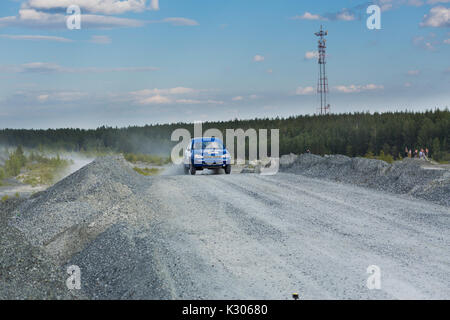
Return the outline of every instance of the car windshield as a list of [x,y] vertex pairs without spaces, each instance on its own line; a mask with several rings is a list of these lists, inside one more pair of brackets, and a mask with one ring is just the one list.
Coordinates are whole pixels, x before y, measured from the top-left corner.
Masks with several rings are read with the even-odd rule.
[[223,144],[217,141],[198,141],[194,143],[194,149],[200,150],[201,149],[223,149]]

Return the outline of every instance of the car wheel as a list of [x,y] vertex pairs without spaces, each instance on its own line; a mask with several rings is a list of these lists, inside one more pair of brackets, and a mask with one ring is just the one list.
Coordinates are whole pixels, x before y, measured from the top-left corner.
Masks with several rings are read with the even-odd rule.
[[191,175],[195,175],[196,173],[196,168],[195,167],[191,165],[190,168],[190,173]]
[[227,174],[231,174],[231,165],[226,165],[225,168],[225,173]]

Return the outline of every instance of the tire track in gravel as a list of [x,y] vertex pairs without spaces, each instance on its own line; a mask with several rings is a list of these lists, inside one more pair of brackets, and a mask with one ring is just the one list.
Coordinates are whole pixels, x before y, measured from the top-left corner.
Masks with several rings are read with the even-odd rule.
[[[318,180],[309,178],[280,174],[275,177],[268,177],[258,176],[259,179],[271,184],[277,184],[286,187],[286,201],[290,202],[309,198],[300,196],[303,194],[310,195],[321,200],[313,206],[318,209],[319,217],[319,225],[327,221],[329,216],[333,219],[332,224],[326,222],[326,225],[334,227],[329,232],[338,231],[342,228],[348,229],[343,235],[354,235],[359,233],[361,237],[353,238],[352,242],[335,248],[339,252],[342,248],[346,249],[359,244],[359,249],[365,251],[369,249],[382,257],[392,257],[401,265],[409,265],[419,260],[415,270],[407,276],[410,278],[419,277],[429,274],[429,268],[430,262],[435,263],[434,275],[443,279],[449,274],[448,257],[443,251],[449,246],[448,231],[450,212],[448,208],[419,200],[404,199],[384,193],[330,182],[321,182],[322,187],[317,191]],[[338,207],[332,208],[333,203],[349,209],[344,215]],[[418,221],[410,218],[427,215],[428,219]],[[348,230],[349,226],[360,226],[361,230]],[[448,285],[443,285],[444,292],[448,290]],[[428,286],[429,292],[433,293],[432,286]],[[289,194],[289,190],[295,190],[295,192]],[[333,214],[340,211],[338,215]],[[306,212],[302,212],[303,217]],[[326,212],[325,216],[321,213]]]
[[[292,292],[299,291],[304,298],[449,298],[450,288],[446,281],[450,273],[448,246],[450,237],[442,231],[448,228],[449,208],[418,200],[413,200],[352,186],[286,174],[264,176],[248,175],[216,175],[156,177],[147,192],[148,196],[156,199],[154,211],[163,213],[159,222],[161,241],[172,245],[167,247],[167,262],[175,260],[176,252],[183,252],[178,261],[184,269],[171,268],[179,297],[236,298],[243,299],[288,298]],[[383,273],[383,290],[369,291],[365,285],[367,277],[366,268],[372,264],[380,265]],[[431,222],[421,218],[428,210]],[[182,279],[192,279],[189,285]]]

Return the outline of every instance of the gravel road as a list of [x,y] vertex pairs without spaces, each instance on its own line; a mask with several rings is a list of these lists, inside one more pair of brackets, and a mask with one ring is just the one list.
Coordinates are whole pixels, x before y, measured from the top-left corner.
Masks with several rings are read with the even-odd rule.
[[[151,223],[150,242],[157,241],[164,252],[160,257],[167,270],[171,285],[170,298],[289,299],[292,292],[299,292],[303,299],[341,299],[450,298],[450,233],[450,211],[447,207],[361,188],[281,173],[271,177],[248,174],[227,176],[221,175],[156,177],[146,192],[147,197],[153,199],[152,209],[160,214]],[[367,275],[366,270],[370,264],[381,267],[381,290],[369,290],[366,286]]]
[[[450,207],[427,201],[341,183],[286,173],[269,176],[250,174],[140,177],[121,160],[110,158],[96,161],[20,206],[9,223],[32,244],[56,261],[63,279],[67,265],[79,265],[82,273],[82,289],[78,296],[90,299],[291,299],[292,293],[299,292],[301,299],[450,299],[450,232]],[[366,286],[368,265],[377,265],[381,270],[381,290],[369,290]]]

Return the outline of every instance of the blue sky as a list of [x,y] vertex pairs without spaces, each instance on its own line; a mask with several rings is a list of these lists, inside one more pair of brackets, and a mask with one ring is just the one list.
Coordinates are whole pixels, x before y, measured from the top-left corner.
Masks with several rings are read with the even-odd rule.
[[[93,128],[103,125],[120,126],[170,122],[282,116],[316,113],[318,104],[316,92],[318,66],[316,56],[317,39],[314,35],[322,23],[328,31],[328,64],[331,112],[419,110],[450,106],[450,0],[305,1],[291,0],[268,1],[260,0],[38,0],[5,0],[0,3],[0,128],[49,128],[70,127]],[[71,4],[79,5],[82,13],[80,30],[67,30],[65,9]],[[381,7],[381,30],[368,30],[366,7],[375,3]]]

